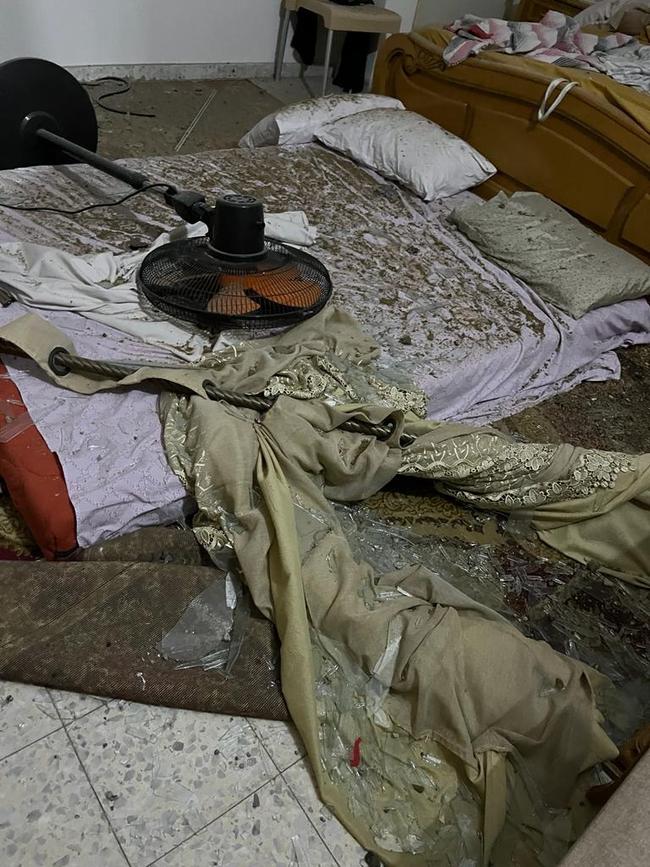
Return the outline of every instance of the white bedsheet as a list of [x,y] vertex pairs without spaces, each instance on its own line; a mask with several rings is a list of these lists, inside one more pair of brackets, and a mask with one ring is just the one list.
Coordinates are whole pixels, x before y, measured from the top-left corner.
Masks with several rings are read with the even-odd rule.
[[[123,332],[147,344],[159,347],[189,361],[196,361],[214,342],[208,337],[163,318],[157,319],[141,308],[135,282],[135,272],[149,250],[118,254],[107,252],[79,255],[41,245],[16,241],[0,242],[0,281],[12,288],[14,297],[26,305],[43,310],[70,311]],[[314,243],[317,233],[302,211],[265,215],[265,232],[271,238],[295,245],[306,246]],[[198,223],[194,225],[182,225],[174,231],[162,233],[153,244],[151,250],[171,241],[207,234],[205,225]]]

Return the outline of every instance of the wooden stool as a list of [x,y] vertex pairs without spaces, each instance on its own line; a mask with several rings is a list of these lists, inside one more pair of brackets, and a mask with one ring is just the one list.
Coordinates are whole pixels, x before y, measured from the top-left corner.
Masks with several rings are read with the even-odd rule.
[[306,9],[320,16],[327,31],[327,36],[322,91],[322,95],[326,94],[331,54],[333,33],[337,31],[375,33],[384,35],[401,31],[401,16],[394,12],[371,5],[351,6],[341,5],[324,0],[282,0],[282,16],[276,50],[274,69],[274,80],[280,80],[288,32],[290,13],[301,8]]

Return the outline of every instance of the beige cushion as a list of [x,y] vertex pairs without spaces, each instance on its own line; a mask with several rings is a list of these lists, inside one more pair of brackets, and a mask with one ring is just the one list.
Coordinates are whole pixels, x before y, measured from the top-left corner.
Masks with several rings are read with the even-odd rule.
[[484,254],[522,280],[544,299],[577,318],[596,308],[650,294],[650,268],[635,257],[598,236],[559,206],[538,193],[520,192],[509,197],[502,192],[486,203],[475,203],[461,207],[452,212],[450,219]]
[[650,859],[650,827],[647,820],[650,801],[650,753],[646,753],[627,779],[596,817],[562,862],[560,867],[647,867]]
[[599,1],[591,4],[574,16],[581,26],[589,26],[595,24],[604,23],[630,0],[597,0]]

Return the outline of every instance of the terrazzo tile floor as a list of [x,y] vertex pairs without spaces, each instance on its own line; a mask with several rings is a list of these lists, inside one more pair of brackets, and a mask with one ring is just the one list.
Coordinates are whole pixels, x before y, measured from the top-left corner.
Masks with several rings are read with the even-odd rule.
[[116,700],[106,700],[0,681],[0,866],[5,867],[117,867],[235,867],[261,864],[285,867],[350,867],[362,864],[365,853],[318,799],[299,738],[288,724],[153,707]]

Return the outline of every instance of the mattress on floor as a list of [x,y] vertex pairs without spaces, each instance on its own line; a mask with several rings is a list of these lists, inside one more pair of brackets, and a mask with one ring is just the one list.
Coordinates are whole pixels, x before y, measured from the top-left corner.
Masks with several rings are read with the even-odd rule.
[[[356,316],[382,347],[382,363],[410,376],[427,394],[430,417],[482,422],[504,417],[589,379],[609,379],[620,373],[615,347],[650,341],[650,305],[643,299],[593,311],[577,321],[554,309],[509,274],[486,260],[459,232],[447,224],[446,216],[459,199],[429,204],[316,145],[290,149],[231,150],[190,156],[130,160],[128,164],[174,183],[208,192],[244,191],[262,198],[270,211],[303,209],[320,234],[311,251],[328,266],[334,283],[333,301]],[[189,506],[182,487],[165,462],[154,393],[116,392],[83,399],[42,382],[29,362],[4,360],[49,449],[57,456],[75,512],[79,545],[86,546],[144,525],[180,520]],[[77,252],[104,250],[122,252],[172,226],[175,218],[154,200],[140,198],[127,210],[91,212],[73,221],[53,214],[8,216],[0,212],[0,234]],[[76,315],[47,313],[48,317],[71,336],[79,352],[101,357],[160,361],[162,352]],[[81,204],[87,195],[55,169],[39,167],[2,173],[0,185],[18,200],[39,195],[55,205]],[[94,185],[97,196],[108,196],[122,190],[110,179],[99,178],[88,167],[67,167],[64,172]],[[1,322],[24,311],[14,304],[0,314]]]

